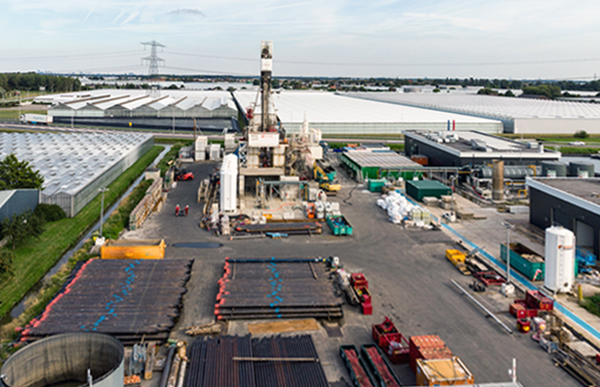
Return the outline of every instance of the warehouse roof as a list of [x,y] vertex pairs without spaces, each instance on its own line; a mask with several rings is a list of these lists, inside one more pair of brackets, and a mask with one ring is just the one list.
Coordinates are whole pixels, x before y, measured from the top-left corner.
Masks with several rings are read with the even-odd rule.
[[469,131],[405,131],[405,137],[412,139],[417,140],[460,157],[496,157],[500,158],[507,157],[525,157],[529,158],[534,157],[542,159],[548,159],[557,160],[560,156],[559,152],[538,148],[537,142],[529,143],[525,143],[484,133]]
[[528,178],[527,181],[528,186],[539,189],[550,195],[561,198],[570,203],[583,207],[587,207],[595,212],[600,214],[600,178],[589,178],[566,177],[562,178]]
[[66,106],[75,110],[96,107],[102,110],[118,106],[131,110],[144,105],[148,105],[158,110],[176,103],[176,106],[184,110],[200,104],[210,111],[225,106],[238,110],[229,92],[221,91],[195,90],[160,90],[156,94],[143,90],[103,89],[91,91],[46,95],[34,98],[34,102],[50,103],[54,106],[60,105],[64,107]]
[[0,159],[12,153],[20,160],[27,160],[34,169],[39,171],[44,178],[44,195],[51,195],[58,192],[74,195],[109,169],[133,150],[153,136],[149,134],[133,133],[94,132],[90,133],[0,133]]
[[416,167],[421,168],[420,164],[416,163],[411,160],[392,151],[384,152],[356,151],[349,151],[344,153],[344,155],[362,167],[377,167],[386,168],[411,167]]
[[[390,104],[347,97],[346,94],[337,94],[319,91],[290,91],[285,90],[273,94],[273,102],[278,115],[283,123],[303,123],[305,113],[309,123],[334,123],[338,122],[355,123],[378,122],[387,123],[410,122],[426,122],[445,123],[450,120],[473,123],[493,123],[493,120],[452,113],[446,113],[423,109]],[[234,95],[244,109],[253,105],[256,99],[257,93],[250,91],[235,91]]]
[[595,119],[600,118],[600,105],[587,103],[564,101],[541,100],[533,99],[502,97],[485,95],[454,93],[428,93],[424,94],[414,93],[349,93],[347,94],[362,99],[387,102],[400,105],[415,106],[438,110],[449,111],[473,115],[483,115],[491,117],[506,118],[572,119]]

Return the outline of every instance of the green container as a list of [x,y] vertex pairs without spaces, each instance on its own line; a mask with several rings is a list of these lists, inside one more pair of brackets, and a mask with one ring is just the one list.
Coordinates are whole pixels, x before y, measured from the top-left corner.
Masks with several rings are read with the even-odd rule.
[[425,197],[435,197],[439,199],[444,195],[451,195],[451,189],[447,186],[442,183],[437,181],[427,180],[420,180],[416,181],[410,180],[406,181],[405,190],[407,194],[416,200],[421,201]]
[[353,229],[346,219],[343,215],[328,215],[326,218],[328,224],[334,235],[338,236],[345,235],[352,235]]
[[381,192],[383,187],[386,185],[387,181],[386,179],[369,179],[368,182],[368,190],[371,192]]
[[[539,255],[520,243],[511,243],[510,260],[510,266],[524,275],[531,280],[540,281],[544,281],[545,269],[545,262],[533,262],[523,257],[521,254],[533,254],[539,256]],[[500,244],[501,259],[506,263],[506,244]],[[536,276],[539,269],[540,271]]]

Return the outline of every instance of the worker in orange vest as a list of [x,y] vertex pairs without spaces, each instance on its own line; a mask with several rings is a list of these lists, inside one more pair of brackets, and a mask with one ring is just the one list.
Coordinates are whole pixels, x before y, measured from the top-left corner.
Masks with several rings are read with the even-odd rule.
[[190,206],[186,204],[186,205],[184,209],[185,216],[188,216],[189,207]]
[[175,208],[175,216],[179,216],[180,207],[178,203]]

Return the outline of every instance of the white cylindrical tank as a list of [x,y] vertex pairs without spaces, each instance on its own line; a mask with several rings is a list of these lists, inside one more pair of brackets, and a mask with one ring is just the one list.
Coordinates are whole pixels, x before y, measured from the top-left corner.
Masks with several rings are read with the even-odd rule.
[[237,207],[237,191],[238,169],[238,156],[231,154],[224,157],[220,173],[220,208],[221,212],[235,212]]
[[569,230],[562,227],[553,227],[546,229],[545,240],[545,279],[544,286],[548,289],[554,292],[569,292],[574,283],[575,247],[575,235]]

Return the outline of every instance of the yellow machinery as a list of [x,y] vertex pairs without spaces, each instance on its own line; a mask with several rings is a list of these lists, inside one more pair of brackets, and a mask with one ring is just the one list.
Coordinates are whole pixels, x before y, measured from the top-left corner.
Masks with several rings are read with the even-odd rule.
[[466,255],[460,251],[455,249],[446,249],[446,255],[447,259],[455,265],[462,274],[466,275],[470,275],[471,273],[467,267],[466,262]]
[[165,252],[165,244],[164,239],[154,239],[152,240],[108,240],[101,248],[101,259],[163,259]]
[[334,168],[328,165],[325,165],[317,161],[314,164],[314,180],[318,182],[321,189],[323,189],[329,192],[336,192],[341,189],[341,185],[336,182],[336,177],[337,173]]

